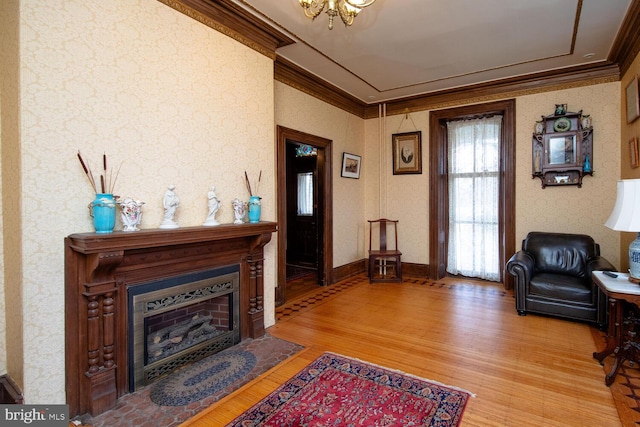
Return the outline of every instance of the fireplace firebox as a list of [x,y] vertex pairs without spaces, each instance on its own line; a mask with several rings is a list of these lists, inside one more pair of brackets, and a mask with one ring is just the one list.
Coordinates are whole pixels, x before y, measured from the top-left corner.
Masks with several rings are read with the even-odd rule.
[[154,382],[177,369],[234,345],[240,342],[239,315],[239,265],[209,271],[185,275],[128,288],[129,316],[129,386],[131,391]]
[[[118,398],[130,392],[130,357],[129,333],[131,313],[128,298],[129,291],[148,284],[237,265],[239,286],[237,310],[230,308],[237,316],[240,339],[264,336],[263,277],[264,247],[278,228],[275,222],[261,222],[253,224],[224,224],[214,227],[188,227],[166,230],[152,229],[133,232],[115,232],[107,234],[85,233],[73,234],[65,238],[65,363],[66,399],[71,417],[88,413],[94,416],[115,407]],[[202,303],[198,316],[213,316],[211,307],[212,303]],[[159,321],[150,317],[148,324]],[[167,357],[178,357],[177,352]],[[199,317],[194,323],[203,321]],[[206,329],[213,325],[210,321]]]

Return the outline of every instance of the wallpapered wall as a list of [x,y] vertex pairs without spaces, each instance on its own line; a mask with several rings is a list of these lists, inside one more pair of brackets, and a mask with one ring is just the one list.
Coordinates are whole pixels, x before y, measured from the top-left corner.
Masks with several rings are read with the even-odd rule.
[[[214,184],[223,206],[217,217],[223,223],[233,222],[231,203],[234,197],[249,199],[244,184],[244,170],[256,181],[261,169],[262,177],[258,192],[264,197],[262,208],[264,220],[275,220],[274,151],[274,93],[272,60],[154,0],[91,2],[72,0],[59,3],[24,1],[20,3],[21,154],[22,172],[22,229],[13,231],[22,235],[22,310],[24,361],[24,390],[27,403],[64,403],[64,281],[63,238],[71,233],[93,231],[87,207],[94,196],[75,155],[79,148],[94,170],[99,170],[103,152],[113,167],[121,167],[114,193],[144,200],[142,228],[157,228],[163,215],[162,197],[167,185],[174,184],[181,201],[176,218],[181,226],[201,225],[207,214],[207,190]],[[273,319],[275,272],[275,236],[265,249],[265,317]]]
[[[0,1],[0,56],[2,63],[0,70],[0,144],[2,179],[0,184],[2,217],[2,230],[20,230],[21,226],[20,192],[19,131],[18,119],[20,102],[18,49],[18,0]],[[11,371],[16,373],[15,381],[22,382],[22,318],[21,314],[22,298],[22,290],[20,286],[5,286],[5,284],[21,284],[20,253],[21,233],[8,232],[1,235],[0,246],[3,258],[1,262],[3,273],[0,277],[0,373]],[[7,351],[11,347],[11,354]]]
[[[217,217],[223,222],[232,222],[231,201],[234,197],[246,198],[242,177],[245,170],[254,178],[262,170],[263,219],[275,220],[275,164],[274,123],[333,140],[334,217],[334,267],[364,258],[366,219],[382,215],[399,218],[403,257],[406,262],[428,263],[428,111],[412,113],[410,122],[403,115],[365,121],[273,80],[273,61],[180,14],[154,0],[91,2],[76,0],[52,7],[42,2],[20,1],[21,132],[8,138],[20,148],[22,173],[17,167],[13,181],[3,177],[3,184],[21,182],[15,194],[22,194],[19,241],[23,248],[5,269],[19,274],[19,280],[8,285],[5,298],[23,293],[21,318],[7,327],[7,343],[18,342],[23,348],[8,350],[24,367],[24,389],[28,403],[62,403],[64,396],[63,238],[70,233],[93,230],[86,209],[93,196],[75,156],[78,149],[96,166],[105,151],[112,165],[123,163],[115,193],[145,200],[142,227],[156,228],[162,214],[161,198],[166,186],[174,183],[182,201],[176,218],[182,226],[201,224],[206,214],[206,191],[215,184],[224,206]],[[603,254],[617,264],[618,234],[602,226],[614,202],[616,181],[620,173],[620,82],[517,97],[517,239],[521,240],[529,229],[590,232],[603,246]],[[568,103],[570,111],[582,109],[592,115],[595,129],[594,177],[585,179],[584,187],[542,189],[530,176],[531,134],[535,119],[551,113],[555,103]],[[423,130],[423,174],[392,176],[391,133]],[[265,251],[265,323],[274,324],[275,235]],[[361,180],[340,178],[342,152],[363,155]],[[2,109],[4,158],[6,111]],[[20,378],[23,372],[10,372]]]
[[275,105],[276,124],[332,140],[332,153],[333,209],[334,213],[333,220],[333,262],[335,267],[365,258],[362,246],[364,228],[362,217],[365,201],[363,170],[360,179],[341,178],[341,169],[343,152],[359,155],[364,155],[364,121],[356,116],[329,105],[282,83],[276,82]]
[[[628,125],[627,121],[625,89],[630,83],[633,78],[640,76],[640,53],[634,61],[621,80],[621,87],[620,108],[621,112],[620,125],[622,132],[620,141],[621,145],[621,152],[620,162],[622,170],[621,177],[624,179],[640,179],[640,168],[631,168],[629,152],[629,140],[634,137],[640,141],[640,117]],[[635,239],[636,233],[621,233],[620,257],[622,262],[622,268],[625,272],[628,268],[628,248],[631,241]]]
[[[615,265],[619,265],[619,233],[606,228],[604,224],[614,205],[616,181],[620,175],[620,125],[620,82],[608,83],[527,95],[516,96],[516,213],[516,239],[517,249],[527,232],[536,230],[583,233],[591,235],[601,245],[603,254]],[[366,181],[366,204],[365,217],[361,219],[386,216],[400,220],[398,234],[404,261],[425,264],[429,262],[429,213],[428,209],[429,183],[429,134],[428,129],[429,111],[411,113],[408,118],[404,115],[387,116],[385,121],[382,142],[378,136],[380,127],[379,119],[368,120],[365,133],[367,140],[363,168]],[[593,177],[586,177],[580,189],[575,186],[541,188],[540,181],[531,179],[531,139],[535,122],[543,115],[552,114],[556,103],[567,103],[569,112],[582,110],[593,117],[594,134]],[[419,175],[392,175],[391,134],[416,131],[422,131],[423,173]]]

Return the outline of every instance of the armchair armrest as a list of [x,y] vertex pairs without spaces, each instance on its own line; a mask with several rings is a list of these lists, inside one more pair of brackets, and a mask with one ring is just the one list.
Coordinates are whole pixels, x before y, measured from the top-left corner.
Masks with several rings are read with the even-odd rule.
[[506,268],[509,273],[514,276],[514,290],[516,297],[516,309],[520,315],[526,314],[526,304],[525,299],[528,292],[528,285],[532,276],[534,268],[534,259],[530,254],[522,250],[514,254],[507,263]]
[[610,271],[616,271],[616,269],[605,257],[598,256],[591,259],[587,264],[587,271],[588,277],[591,277],[592,272],[597,270]]
[[506,266],[507,268],[507,272],[516,277],[516,286],[519,281],[523,284],[529,282],[534,270],[534,258],[527,252],[521,250],[514,254],[508,261]]

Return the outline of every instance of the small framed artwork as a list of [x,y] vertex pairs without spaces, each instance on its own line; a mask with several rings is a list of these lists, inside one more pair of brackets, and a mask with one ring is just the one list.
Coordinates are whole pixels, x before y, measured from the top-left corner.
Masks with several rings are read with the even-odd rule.
[[356,155],[344,152],[343,155],[341,175],[342,177],[358,179],[360,175],[361,161],[361,156]]
[[640,166],[639,159],[638,145],[638,141],[636,137],[632,137],[629,141],[630,164],[632,168],[636,168]]
[[626,96],[627,123],[630,123],[636,120],[640,115],[640,107],[638,90],[638,78],[636,75],[632,80],[627,86],[625,90]]
[[421,131],[415,132],[411,132],[396,134],[392,134],[393,169],[393,175],[406,174],[422,174]]

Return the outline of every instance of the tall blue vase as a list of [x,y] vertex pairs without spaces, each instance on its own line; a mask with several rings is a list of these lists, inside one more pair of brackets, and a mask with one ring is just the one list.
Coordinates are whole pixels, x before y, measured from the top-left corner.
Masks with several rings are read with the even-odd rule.
[[590,160],[588,154],[585,155],[585,160],[583,166],[583,172],[587,173],[591,173],[592,172]]
[[248,213],[250,223],[257,223],[260,221],[261,211],[261,198],[258,196],[251,196],[249,200],[249,215]]
[[97,233],[112,233],[114,228],[116,217],[116,203],[113,194],[101,193],[97,193],[95,199],[91,204],[91,212],[93,219],[95,231]]

